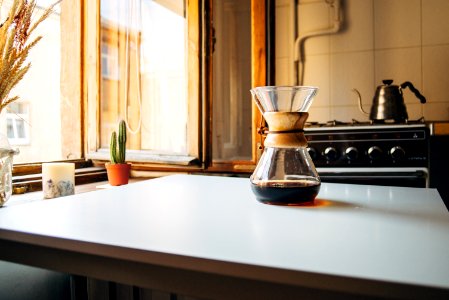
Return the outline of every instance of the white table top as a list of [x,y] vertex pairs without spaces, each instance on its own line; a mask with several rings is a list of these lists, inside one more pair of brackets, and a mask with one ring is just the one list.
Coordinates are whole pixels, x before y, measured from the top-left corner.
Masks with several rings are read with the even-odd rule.
[[[151,254],[162,253],[180,258],[198,258],[223,263],[218,270],[212,265],[190,265],[181,260],[165,259],[158,256],[158,263],[184,268],[240,276],[258,276],[232,267],[222,268],[227,263],[289,271],[305,274],[319,274],[444,289],[449,291],[449,215],[436,189],[405,188],[323,183],[315,205],[295,207],[275,206],[259,203],[252,194],[249,179],[207,176],[175,175],[109,189],[60,198],[0,208],[0,239],[46,245],[55,248],[68,249],[108,256],[132,255],[134,249],[146,254],[135,258],[153,263]],[[260,271],[260,280],[266,280],[268,275]],[[116,247],[127,251],[112,251]]]

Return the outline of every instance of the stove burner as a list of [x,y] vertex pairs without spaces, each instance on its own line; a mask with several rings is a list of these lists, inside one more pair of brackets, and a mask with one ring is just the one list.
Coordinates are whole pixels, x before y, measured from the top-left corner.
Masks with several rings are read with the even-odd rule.
[[356,119],[352,119],[352,121],[351,121],[353,125],[357,125],[355,124],[359,125],[357,124],[362,124],[362,125],[367,123],[368,122],[363,122],[359,121]]
[[320,125],[320,123],[316,121],[310,121],[309,123],[309,121],[304,124],[307,126],[316,126]]
[[374,121],[360,121],[356,119],[352,119],[352,120],[348,122],[336,120],[330,120],[326,122],[322,123],[315,121],[310,121],[306,122],[306,127],[328,127],[351,126],[360,126],[381,125],[379,126],[386,125],[403,125],[405,126],[415,124],[424,124],[425,122],[424,116],[416,120],[407,120],[404,122],[391,122],[378,120]]
[[336,120],[331,120],[327,122],[326,125],[331,126],[343,125],[347,125],[347,123],[345,122],[340,121]]

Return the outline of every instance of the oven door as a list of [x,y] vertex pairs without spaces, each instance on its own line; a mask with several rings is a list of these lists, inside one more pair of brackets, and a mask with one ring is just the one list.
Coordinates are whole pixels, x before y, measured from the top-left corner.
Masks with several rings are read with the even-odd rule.
[[317,168],[320,177],[322,182],[359,184],[408,187],[428,187],[428,170],[425,168]]

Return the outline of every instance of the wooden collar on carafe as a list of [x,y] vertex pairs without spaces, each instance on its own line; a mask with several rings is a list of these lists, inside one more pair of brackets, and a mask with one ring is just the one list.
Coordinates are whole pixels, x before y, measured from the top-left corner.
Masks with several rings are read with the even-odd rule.
[[265,147],[294,148],[307,146],[307,141],[305,137],[303,129],[309,114],[306,112],[265,112],[263,115],[268,124],[269,129],[268,134],[264,142]]

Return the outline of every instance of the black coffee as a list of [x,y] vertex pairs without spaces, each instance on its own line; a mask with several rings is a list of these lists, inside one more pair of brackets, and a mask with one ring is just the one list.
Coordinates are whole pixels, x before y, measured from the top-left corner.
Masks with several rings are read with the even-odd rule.
[[299,187],[297,182],[285,182],[279,181],[277,182],[268,182],[261,185],[251,184],[252,190],[256,196],[257,200],[264,203],[278,205],[298,205],[313,201],[317,195],[320,189],[320,182],[310,181],[301,182]]

